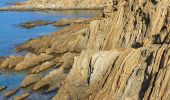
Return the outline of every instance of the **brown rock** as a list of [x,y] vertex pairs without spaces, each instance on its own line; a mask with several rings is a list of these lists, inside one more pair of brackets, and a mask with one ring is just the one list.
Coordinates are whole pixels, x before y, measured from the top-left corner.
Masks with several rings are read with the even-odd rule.
[[[45,52],[49,54],[58,53],[62,53],[68,51],[73,51],[75,48],[75,51],[80,51],[85,44],[86,43],[85,39],[86,40],[88,36],[89,35],[84,33],[88,32],[88,25],[84,25],[80,24],[82,25],[75,25],[67,27],[62,30],[58,32],[55,32],[50,35],[46,36],[42,36],[42,37],[30,40],[27,42],[18,46],[17,46],[16,50],[20,52],[21,51],[29,51],[38,54],[43,53]],[[57,45],[57,47],[54,46]],[[82,39],[84,40],[79,40]],[[77,43],[80,42],[79,44]],[[79,46],[80,44],[80,48]],[[72,46],[74,47],[71,47]]]
[[[93,51],[83,51],[80,56],[81,57],[75,57],[75,58],[74,62],[73,67],[70,72],[67,76],[67,78],[65,79],[63,84],[56,96],[56,97],[53,98],[53,100],[62,99],[62,100],[66,100],[70,98],[79,99],[83,99],[82,96],[87,95],[85,94],[89,92],[88,91],[89,87],[95,85],[95,81],[97,84],[102,78],[106,78],[108,76],[102,76],[107,74],[110,72],[112,65],[116,59],[118,55],[118,52],[116,51],[100,52],[98,53],[97,51],[97,53]],[[77,96],[73,95],[76,94]],[[69,92],[70,94],[70,95],[68,94]],[[94,91],[89,91],[92,92]],[[85,92],[86,91],[88,92]]]
[[37,90],[42,88],[46,86],[47,86],[49,87],[44,89],[50,91],[60,87],[62,83],[63,80],[65,79],[66,75],[61,67],[60,69],[56,69],[56,70],[50,72],[49,75],[47,75],[36,83],[37,84],[33,85],[33,90]]
[[48,36],[42,36],[42,37],[34,39],[32,39],[23,44],[17,46],[16,49],[17,52],[26,51],[28,51],[36,53],[41,53],[45,52],[46,49],[48,49],[51,43],[50,40],[52,39]]
[[15,66],[25,58],[21,56],[11,56],[8,58],[6,58],[6,60],[2,62],[1,66],[0,64],[0,69],[11,69],[15,67],[17,67]]
[[56,65],[56,63],[52,62],[45,62],[42,64],[37,66],[32,69],[31,73],[38,73],[47,69],[51,67]]
[[2,62],[6,60],[6,57],[0,57],[0,64],[2,64]]
[[51,55],[43,54],[43,53],[39,55],[31,54],[27,54],[22,62],[18,63],[15,68],[15,70],[22,70],[35,67],[36,66],[40,64],[53,58],[53,56]]
[[100,18],[95,17],[97,18],[93,17],[95,18],[78,18],[66,19],[62,19],[57,22],[53,23],[54,26],[62,26],[74,24],[88,24],[92,21],[95,20],[99,20]]
[[27,93],[22,94],[21,96],[17,96],[13,99],[16,100],[24,100],[31,94]]
[[[169,37],[170,29],[169,31],[170,21],[169,16],[170,10],[169,8],[170,0],[152,0],[148,1],[140,0],[108,0],[106,9],[104,11],[105,18],[94,20],[88,24],[79,24],[71,25],[63,30],[53,33],[49,36],[45,36],[40,38],[29,41],[21,46],[21,50],[29,49],[36,52],[38,54],[45,52],[49,56],[53,55],[56,58],[46,59],[45,60],[39,55],[33,55],[29,57],[29,60],[25,57],[23,61],[19,63],[20,67],[24,65],[24,68],[17,68],[20,69],[31,68],[48,61],[54,61],[58,64],[61,64],[60,68],[54,70],[33,85],[33,90],[38,90],[42,88],[46,91],[57,89],[59,89],[53,100],[108,100],[170,100],[170,88],[169,90],[170,83],[169,67],[170,63],[170,52]],[[25,66],[22,62],[27,63]],[[37,0],[33,3],[37,4]]]
[[0,92],[5,90],[7,87],[5,86],[1,87],[0,88]]
[[81,50],[86,48],[86,44],[88,40],[89,32],[89,30],[88,25],[80,24],[82,25],[74,25],[68,28],[72,29],[71,30],[61,33],[57,35],[58,34],[53,34],[55,38],[54,38],[51,40],[52,44],[51,48],[47,49],[46,52],[47,53],[54,53],[61,54],[67,52],[74,52],[78,53],[82,51]]
[[60,57],[55,58],[55,61],[59,63],[60,65],[61,63],[60,67],[64,69],[68,69],[72,67],[74,61],[74,57],[79,55],[80,54],[68,52],[64,54]]
[[14,6],[20,5],[24,5],[26,3],[22,2],[12,2],[8,3],[4,3],[6,4]]
[[5,92],[5,97],[9,97],[15,94],[20,90],[18,89],[14,89],[10,91],[6,93]]
[[24,88],[25,88],[33,84],[42,78],[43,77],[37,74],[29,74],[29,75],[25,77],[21,84],[21,87]]
[[23,23],[20,25],[23,29],[24,28],[28,29],[33,28],[39,26],[48,25],[54,23],[50,21],[38,20],[36,21],[35,21]]
[[[82,51],[80,57],[75,57],[73,66],[53,100],[59,100],[57,99],[66,100],[73,99],[106,100],[116,100],[135,100],[142,99],[146,100],[151,99],[163,99],[167,100],[170,98],[168,86],[169,86],[169,55],[170,55],[169,48],[169,42],[165,42],[166,40],[168,41],[169,33],[168,29],[169,25],[166,17],[169,11],[168,9],[170,2],[169,0],[152,1],[150,2],[140,1],[117,1],[117,10],[110,13],[115,15],[114,16],[110,15],[106,18],[101,20],[96,20],[90,23],[90,34],[88,39],[87,48],[95,51],[90,52],[88,50]],[[112,53],[109,52],[110,50],[114,52],[119,51],[118,55],[115,54],[112,58]],[[106,51],[106,56],[104,56],[101,52],[103,52]],[[114,57],[115,55],[114,63],[110,63]],[[113,3],[109,6],[112,7]],[[109,59],[110,55],[112,59]]]

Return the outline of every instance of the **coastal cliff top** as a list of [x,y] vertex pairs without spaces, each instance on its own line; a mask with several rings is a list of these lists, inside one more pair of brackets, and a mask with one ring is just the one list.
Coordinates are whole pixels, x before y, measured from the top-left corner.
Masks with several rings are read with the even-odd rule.
[[67,10],[65,9],[70,10],[88,10],[103,9],[104,5],[104,1],[102,0],[28,0],[28,1],[20,3],[14,3],[14,6],[8,7],[3,8],[1,9],[0,10],[46,10],[50,9],[55,10]]

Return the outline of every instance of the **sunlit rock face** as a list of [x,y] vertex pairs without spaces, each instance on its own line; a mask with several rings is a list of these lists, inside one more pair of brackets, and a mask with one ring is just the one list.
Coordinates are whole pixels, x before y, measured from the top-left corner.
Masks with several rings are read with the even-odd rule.
[[[22,50],[30,49],[37,55],[29,54],[24,57],[11,57],[2,62],[1,69],[6,69],[15,68],[16,70],[31,69],[33,73],[26,77],[23,83],[28,84],[28,80],[36,79],[37,80],[32,82],[32,89],[37,90],[43,88],[47,91],[58,89],[56,96],[53,97],[53,100],[87,100],[85,99],[94,100],[142,100],[140,99],[149,100],[170,100],[170,77],[169,72],[170,58],[170,45],[169,47],[170,38],[169,34],[170,30],[170,0],[158,0],[160,1],[153,0],[149,1],[143,0],[111,0],[103,3],[104,7],[104,18],[94,20],[89,23],[73,24],[58,32],[53,33],[48,36],[44,36],[40,38],[31,40],[21,46]],[[43,77],[39,77],[40,72],[50,68],[54,65],[58,66]],[[29,57],[35,58],[31,60],[26,60]],[[26,64],[26,66],[22,65]]]
[[53,99],[54,100],[62,99],[65,100],[73,99],[106,100],[124,100],[157,99],[155,100],[164,99],[170,99],[169,92],[169,76],[168,71],[170,59],[169,58],[169,36],[170,26],[169,12],[170,14],[169,6],[170,2],[169,0],[155,1],[131,0],[127,1],[121,0],[113,1],[107,1],[113,3],[106,3],[106,8],[104,11],[106,17],[100,20],[92,21],[89,26],[90,30],[88,41],[86,46],[87,50],[81,52],[80,56],[74,58],[74,63],[72,68],[70,72],[67,76],[59,90],[57,94]]

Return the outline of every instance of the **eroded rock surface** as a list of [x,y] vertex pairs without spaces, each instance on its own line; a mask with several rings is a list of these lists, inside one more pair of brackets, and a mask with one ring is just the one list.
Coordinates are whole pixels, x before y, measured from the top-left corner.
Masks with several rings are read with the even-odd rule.
[[23,28],[29,29],[39,26],[48,25],[54,23],[51,21],[39,20],[35,20],[37,21],[26,22],[19,25],[20,26]]
[[25,93],[20,96],[17,96],[13,99],[16,100],[23,100],[27,98],[30,94],[29,93]]
[[[8,69],[13,68],[18,70],[31,68],[30,74],[24,79],[27,83],[29,79],[35,79],[30,75],[35,74],[40,75],[48,70],[51,71],[43,77],[32,83],[32,90],[38,90],[42,89],[48,92],[54,90],[58,90],[52,100],[120,100],[170,100],[170,88],[169,90],[170,82],[169,68],[170,58],[169,60],[170,52],[170,35],[169,37],[170,29],[170,0],[152,0],[148,1],[142,0],[108,0],[105,4],[104,17],[100,19],[96,19],[85,24],[73,24],[58,32],[55,32],[50,35],[31,40],[17,47],[18,51],[27,50],[36,54],[29,54],[23,57],[10,57],[3,61],[0,68],[3,69]],[[55,66],[53,67],[53,62]]]
[[39,55],[38,56],[34,54],[27,54],[22,62],[18,63],[15,68],[17,70],[22,70],[34,67],[35,66],[40,64],[53,58],[53,56],[51,55],[43,54],[43,53]]
[[[49,75],[46,76],[39,81],[33,85],[33,90],[37,90],[42,88],[46,89],[46,91],[51,91],[60,87],[62,83],[63,80],[65,79],[66,75],[63,70],[62,68],[60,69],[58,69],[50,72]],[[47,86],[47,88],[43,88],[45,87]]]
[[6,93],[5,92],[5,97],[8,97],[6,98],[10,97],[15,94],[20,90],[18,89],[14,89],[10,91]]
[[56,26],[64,26],[74,24],[89,24],[91,21],[100,19],[100,17],[96,17],[92,18],[76,18],[66,19],[62,19],[57,22],[54,22],[53,25]]
[[37,74],[28,74],[30,75],[26,76],[24,80],[22,81],[21,86],[23,88],[27,87],[35,83],[43,77]]

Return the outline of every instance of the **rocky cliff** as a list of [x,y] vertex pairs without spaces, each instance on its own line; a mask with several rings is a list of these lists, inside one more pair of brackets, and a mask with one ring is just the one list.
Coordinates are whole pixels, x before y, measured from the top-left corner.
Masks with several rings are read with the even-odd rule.
[[[104,14],[103,18],[91,21],[90,24],[73,24],[60,31],[47,36],[40,37],[40,38],[31,40],[17,47],[21,50],[33,51],[36,54],[27,54],[26,56],[8,57],[1,65],[1,69],[10,69],[23,70],[27,69],[31,70],[30,73],[23,81],[22,87],[29,85],[31,85],[33,90],[37,90],[44,88],[47,92],[55,89],[59,90],[53,100],[121,100],[170,100],[170,71],[170,45],[169,47],[170,39],[170,0],[151,0],[147,1],[143,0],[110,0],[105,5]],[[44,76],[40,75],[42,71],[45,71],[50,68],[52,71]]]

